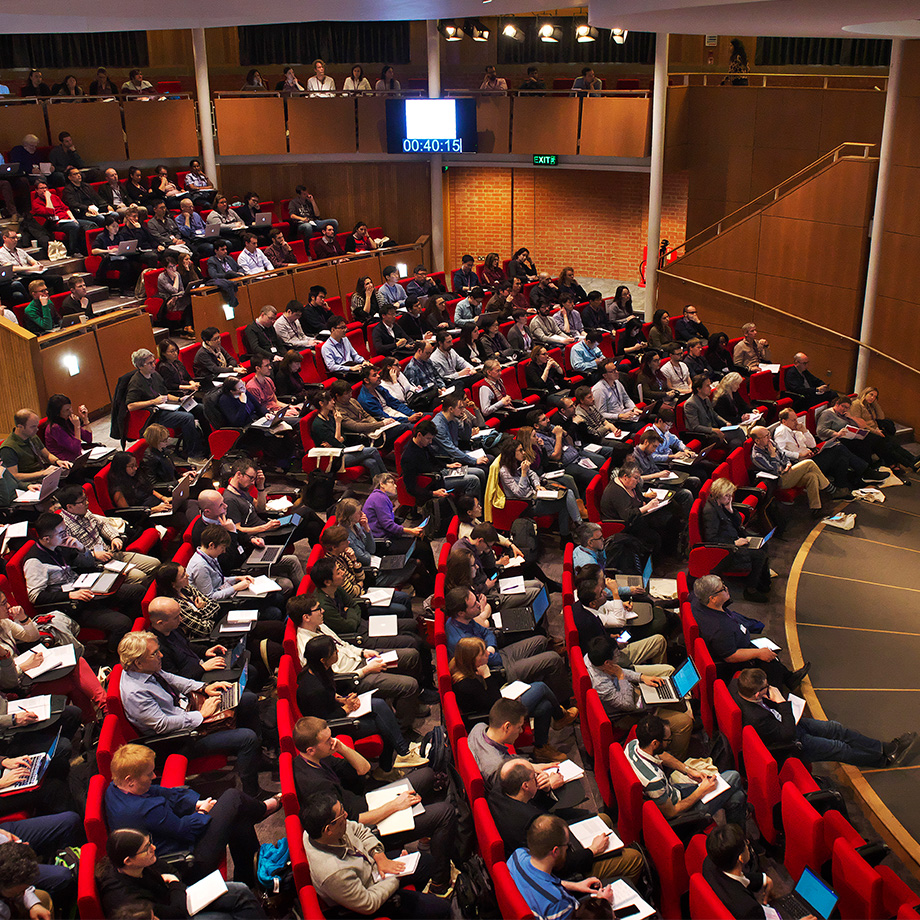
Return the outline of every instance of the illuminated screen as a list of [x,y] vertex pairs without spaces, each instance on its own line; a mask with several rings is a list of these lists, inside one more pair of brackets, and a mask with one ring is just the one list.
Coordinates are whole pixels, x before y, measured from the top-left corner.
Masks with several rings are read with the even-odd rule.
[[474,99],[458,98],[454,99],[386,99],[387,141],[388,153],[477,153],[476,103]]

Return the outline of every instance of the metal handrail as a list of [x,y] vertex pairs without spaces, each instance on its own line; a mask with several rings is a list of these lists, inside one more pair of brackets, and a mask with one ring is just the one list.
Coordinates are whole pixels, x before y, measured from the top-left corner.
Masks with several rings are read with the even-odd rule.
[[232,91],[212,91],[212,99],[225,98],[264,98],[268,97],[297,98],[311,97],[336,98],[353,98],[361,96],[400,97],[427,97],[427,90],[413,89],[402,89],[398,91],[382,91],[370,90],[352,91],[339,89],[330,91],[314,91],[306,90],[302,92],[286,93],[279,91],[246,91],[242,90]]
[[[743,74],[709,70],[711,71],[669,72],[669,79],[681,78],[683,86],[698,85],[720,85],[725,78],[745,77],[749,81],[748,85],[763,88],[768,87],[768,81],[774,81],[773,85],[794,89],[781,81],[792,79],[806,79],[815,81],[815,87],[801,87],[805,88],[814,88],[819,86],[824,89],[832,89],[828,82],[841,81],[873,80],[884,81],[884,89],[887,90],[888,74],[828,74],[808,73],[760,72]],[[691,78],[702,78],[702,83],[690,83]],[[710,78],[717,80],[711,84]]]
[[[715,238],[791,191],[803,181],[814,176],[843,157],[869,159],[869,150],[878,145],[870,143],[845,142],[754,199],[694,235],[680,244],[667,249],[664,256],[669,256],[683,249],[683,253],[676,261],[688,255],[694,246]],[[863,151],[860,153],[843,153],[848,147]]]
[[530,90],[491,90],[478,88],[462,89],[446,89],[441,92],[444,97],[468,96],[499,96],[522,97],[545,96],[578,97],[586,98],[591,97],[650,97],[652,91],[648,89],[628,90],[624,89],[590,90],[592,91],[574,90],[570,88],[560,89]]

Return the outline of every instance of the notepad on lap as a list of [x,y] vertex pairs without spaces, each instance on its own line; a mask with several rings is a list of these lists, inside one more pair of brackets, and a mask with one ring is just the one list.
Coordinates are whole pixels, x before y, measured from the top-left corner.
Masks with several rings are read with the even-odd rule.
[[[417,850],[416,851],[394,858],[393,862],[398,862],[403,864],[403,871],[393,874],[387,874],[386,878],[396,878],[411,875],[416,871],[420,860],[421,852]],[[378,882],[383,878],[380,874],[376,866],[372,871],[373,881]]]
[[376,588],[368,588],[362,597],[370,602],[371,607],[388,607],[392,602],[395,589],[391,588]]
[[578,764],[571,760],[567,759],[553,767],[560,775],[565,783],[582,778],[585,774],[583,769]]
[[585,848],[589,848],[597,836],[604,834],[609,834],[607,849],[602,853],[609,853],[623,848],[623,842],[612,829],[607,826],[597,815],[568,826],[570,831]]
[[74,645],[69,645],[46,648],[40,645],[18,656],[14,660],[17,665],[21,667],[23,663],[36,652],[41,652],[43,657],[42,663],[25,671],[28,676],[33,679],[44,674],[57,669],[76,665]]
[[8,701],[7,706],[7,714],[10,715],[14,713],[27,712],[32,712],[38,717],[38,721],[43,721],[49,719],[51,715],[51,699],[50,695],[45,695],[17,700]]
[[[372,811],[390,803],[402,793],[414,791],[412,785],[406,780],[400,780],[366,793],[366,799],[368,810]],[[377,830],[380,835],[387,835],[412,830],[415,826],[413,814],[413,809],[405,808],[390,815],[377,824]]]
[[503,594],[526,594],[526,589],[523,576],[511,576],[513,577],[500,578],[498,583],[499,591]]
[[186,892],[187,909],[190,916],[193,916],[212,903],[228,891],[227,886],[218,869],[197,882],[187,887]]
[[500,694],[503,698],[510,699],[517,699],[522,695],[530,688],[531,684],[521,681],[514,681],[503,686],[500,690]]
[[[611,885],[613,897],[613,907],[617,916],[624,917],[628,916],[633,920],[642,920],[655,914],[655,908],[642,899],[640,895],[626,882],[622,879],[617,879]],[[635,913],[631,913],[632,907],[637,909]]]
[[710,792],[703,797],[701,801],[705,804],[707,804],[723,793],[731,788],[727,781],[720,775],[715,776],[716,782],[716,787]]
[[788,701],[791,705],[793,715],[796,725],[799,722],[804,712],[806,701],[802,698],[794,694],[789,693]]
[[768,638],[762,637],[757,639],[752,640],[752,645],[760,649],[768,649],[772,651],[779,651],[781,647]]
[[238,593],[237,597],[261,597],[273,592],[281,590],[279,584],[269,577],[260,575],[254,578],[253,582],[243,591]]

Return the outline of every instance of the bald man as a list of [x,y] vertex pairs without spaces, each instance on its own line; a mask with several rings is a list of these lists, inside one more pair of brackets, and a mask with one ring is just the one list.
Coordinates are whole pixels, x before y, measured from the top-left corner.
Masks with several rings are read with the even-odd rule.
[[754,468],[774,476],[778,480],[777,485],[780,489],[802,488],[806,493],[813,517],[817,518],[823,516],[821,492],[834,493],[834,487],[813,460],[809,459],[800,460],[796,457],[787,454],[775,444],[768,428],[757,426],[750,431],[754,442],[751,461]]
[[157,636],[163,657],[163,670],[192,680],[205,681],[217,678],[209,678],[209,673],[226,668],[225,656],[228,649],[222,645],[214,645],[208,648],[201,654],[195,650],[182,628],[182,615],[178,601],[172,598],[160,596],[153,599],[149,606],[148,613],[151,631]]
[[799,412],[826,401],[832,405],[838,394],[820,379],[810,372],[808,355],[800,352],[793,357],[793,366],[787,370],[783,384],[783,389],[792,396],[794,408]]

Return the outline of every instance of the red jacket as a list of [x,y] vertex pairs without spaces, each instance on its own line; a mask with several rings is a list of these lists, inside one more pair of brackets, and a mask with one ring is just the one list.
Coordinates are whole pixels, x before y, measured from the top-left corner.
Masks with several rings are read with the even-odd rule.
[[41,197],[34,190],[31,194],[31,206],[32,214],[43,222],[51,218],[62,220],[72,219],[69,209],[57,195],[49,190],[51,205],[51,209],[47,206],[45,197]]

